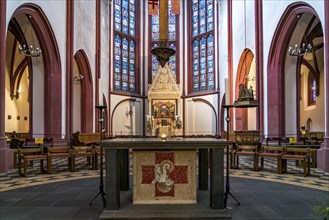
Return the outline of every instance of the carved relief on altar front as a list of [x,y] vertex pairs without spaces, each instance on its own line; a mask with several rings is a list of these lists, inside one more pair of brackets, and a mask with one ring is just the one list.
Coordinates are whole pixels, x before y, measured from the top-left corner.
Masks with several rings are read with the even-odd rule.
[[133,151],[133,169],[134,173],[133,178],[133,204],[196,204],[196,152],[194,151]]

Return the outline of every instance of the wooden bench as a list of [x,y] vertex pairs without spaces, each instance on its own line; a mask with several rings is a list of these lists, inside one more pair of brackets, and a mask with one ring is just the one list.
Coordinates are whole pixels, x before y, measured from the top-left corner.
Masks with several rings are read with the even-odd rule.
[[72,171],[75,171],[75,159],[78,157],[84,157],[91,158],[92,162],[92,169],[96,169],[96,162],[95,160],[96,156],[95,147],[93,146],[72,146],[71,150],[72,160]]
[[310,163],[311,153],[310,148],[297,148],[289,147],[285,147],[283,148],[282,161],[282,170],[283,172],[287,172],[287,160],[292,160],[301,161],[303,165],[304,176],[310,175]]
[[324,138],[325,134],[324,132],[305,132],[304,134],[303,132],[300,138],[303,140],[304,144],[319,144],[324,142]]
[[280,145],[289,143],[289,138],[278,136],[269,136],[265,138],[265,145],[267,146]]
[[252,157],[253,161],[253,170],[257,170],[258,168],[257,164],[258,162],[258,152],[261,145],[260,138],[260,131],[258,130],[243,130],[239,131],[234,131],[235,133],[235,142],[236,148],[233,152],[233,168],[238,168],[239,164],[239,157],[242,156],[247,156]]
[[73,171],[72,158],[72,154],[69,146],[55,146],[51,147],[48,147],[47,152],[47,167],[48,173],[49,175],[52,171],[52,161],[53,159],[62,158],[67,158],[68,160],[68,167],[70,171]]
[[75,158],[80,157],[86,157],[87,159],[88,164],[92,164],[92,169],[97,169],[98,167],[98,156],[100,153],[100,148],[97,144],[100,140],[100,133],[83,133],[77,132],[72,134],[71,147],[71,148],[74,153],[74,157],[72,163],[74,167],[72,168],[75,169]]
[[80,133],[78,137],[80,142],[82,142],[88,145],[94,145],[98,142],[100,141],[100,133]]
[[[265,168],[264,167],[264,158],[273,158],[277,159],[277,173],[280,174],[282,173],[282,161],[283,147],[279,146],[262,146],[257,158],[259,159],[260,157],[261,161],[261,169]],[[257,166],[258,166],[259,162],[259,161],[257,161]],[[257,170],[261,170],[259,168],[257,167]]]
[[29,138],[29,133],[25,133],[17,132],[19,133],[13,132],[5,132],[5,136],[8,144],[9,143],[10,143],[12,139],[15,139],[24,140],[28,138]]
[[[17,168],[18,164],[18,149],[19,147],[22,151],[23,150],[27,148],[37,148],[42,147],[44,148],[48,146],[52,146],[53,144],[53,139],[51,138],[28,138],[24,139],[12,139],[10,143],[10,148],[13,149],[14,149],[13,154],[14,169],[15,168]],[[30,165],[33,166],[33,160],[30,160]],[[44,152],[46,152],[45,149]]]
[[[305,149],[310,148],[311,160],[310,164],[311,168],[316,168],[317,166],[317,149],[321,148],[320,147],[320,144],[286,144],[282,146],[288,148],[294,148]],[[296,166],[299,166],[299,162],[301,162],[297,160],[296,162]]]
[[23,161],[23,165],[24,171],[23,176],[25,177],[27,176],[28,162],[36,160],[40,160],[40,169],[42,173],[44,171],[43,166],[43,160],[47,160],[47,156],[44,152],[44,151],[43,147],[29,148],[21,149],[19,146],[18,148],[18,172],[21,176],[22,175],[21,171],[22,165],[22,159]]

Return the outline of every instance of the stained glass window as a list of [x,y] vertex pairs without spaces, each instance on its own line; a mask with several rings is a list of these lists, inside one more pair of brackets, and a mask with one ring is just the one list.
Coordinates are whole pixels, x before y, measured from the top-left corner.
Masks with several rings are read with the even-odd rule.
[[315,105],[316,103],[316,98],[317,94],[316,92],[317,88],[317,84],[315,79],[313,75],[314,74],[309,73],[308,80],[308,103],[309,107],[311,105]]
[[[175,55],[170,58],[169,63],[171,66],[173,74],[177,76],[177,62],[176,55],[177,57],[178,40],[177,33],[179,28],[178,27],[178,15],[172,13],[171,10],[172,5],[171,4],[171,0],[169,0],[168,3],[169,10],[168,11],[168,47],[175,49],[176,51]],[[159,46],[160,42],[159,35],[159,15],[152,15],[150,21],[151,19],[152,24],[151,25],[151,29],[152,49]],[[153,78],[156,73],[157,68],[159,64],[159,63],[154,55],[152,55],[151,62],[152,65],[151,70],[151,78]]]
[[114,90],[118,90],[130,92],[136,92],[136,26],[136,0],[114,0],[114,28],[115,32],[114,39]]
[[312,91],[312,101],[315,102],[316,102],[316,81],[314,78],[313,82]]
[[191,59],[192,71],[191,70],[192,78],[192,87],[191,91],[196,92],[215,89],[214,80],[214,25],[214,0],[192,0],[190,4],[192,12],[191,17],[191,25],[192,53]]

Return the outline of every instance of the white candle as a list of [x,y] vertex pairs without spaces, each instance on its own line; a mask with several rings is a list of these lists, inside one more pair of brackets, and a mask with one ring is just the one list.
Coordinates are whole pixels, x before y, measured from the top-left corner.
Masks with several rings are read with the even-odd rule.
[[98,82],[99,90],[99,105],[103,105],[103,85],[102,80],[103,79],[99,78],[99,84]]
[[230,105],[230,87],[228,78],[225,78],[225,105]]

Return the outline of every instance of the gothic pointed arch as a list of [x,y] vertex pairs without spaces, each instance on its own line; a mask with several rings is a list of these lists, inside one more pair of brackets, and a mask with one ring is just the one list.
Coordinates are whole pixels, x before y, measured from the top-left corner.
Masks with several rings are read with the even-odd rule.
[[[238,66],[236,78],[235,93],[235,100],[238,100],[239,92],[239,87],[241,84],[246,85],[249,72],[254,58],[254,54],[250,49],[246,48],[245,48],[241,54]],[[248,130],[248,109],[246,108],[236,108],[235,111],[235,123],[236,125],[235,129],[238,130]]]
[[93,130],[93,117],[89,117],[94,114],[93,113],[93,85],[92,74],[88,58],[84,50],[80,49],[75,53],[74,57],[77,63],[78,68],[80,74],[84,77],[81,81],[81,132],[92,132]]
[[18,7],[13,13],[12,18],[21,15],[27,16],[34,30],[39,43],[42,50],[42,55],[44,66],[44,93],[45,91],[44,100],[44,133],[49,136],[56,137],[61,137],[62,119],[62,84],[61,67],[60,56],[56,39],[54,33],[50,24],[45,14],[41,8],[37,5],[30,3],[26,3]]
[[268,135],[274,135],[285,136],[285,123],[284,86],[284,71],[287,52],[289,42],[294,30],[294,28],[298,21],[298,15],[302,13],[308,13],[313,15],[319,18],[315,10],[308,4],[304,2],[296,2],[289,5],[283,14],[278,24],[276,29],[270,46],[268,60],[268,73],[267,77],[268,99],[267,105],[268,113]]

